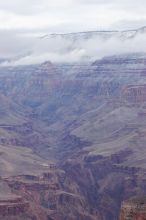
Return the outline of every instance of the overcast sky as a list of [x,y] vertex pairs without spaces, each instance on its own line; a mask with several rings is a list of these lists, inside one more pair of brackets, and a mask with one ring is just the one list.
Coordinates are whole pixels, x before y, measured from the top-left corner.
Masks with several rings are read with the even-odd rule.
[[146,25],[146,15],[145,11],[146,7],[146,0],[0,0],[0,30],[14,31],[31,32],[71,32],[87,30],[95,30],[100,29],[104,30],[111,29],[128,29],[135,28]]

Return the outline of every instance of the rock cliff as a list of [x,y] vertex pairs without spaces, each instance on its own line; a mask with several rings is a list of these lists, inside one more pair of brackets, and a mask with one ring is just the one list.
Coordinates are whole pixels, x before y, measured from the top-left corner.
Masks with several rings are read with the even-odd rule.
[[136,198],[134,199],[135,198],[131,199],[125,202],[123,202],[121,210],[120,219],[121,220],[145,220],[146,218],[146,198]]

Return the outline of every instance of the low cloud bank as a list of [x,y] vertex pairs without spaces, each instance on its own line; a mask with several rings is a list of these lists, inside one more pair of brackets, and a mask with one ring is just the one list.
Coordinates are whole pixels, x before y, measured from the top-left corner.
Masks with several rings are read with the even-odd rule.
[[139,53],[143,52],[146,53],[146,30],[135,35],[131,32],[127,32],[122,38],[120,32],[116,34],[116,32],[109,36],[105,35],[109,33],[98,34],[88,37],[77,36],[76,39],[74,36],[66,35],[47,36],[43,38],[39,38],[35,36],[27,35],[13,35],[5,37],[4,34],[0,36],[0,45],[1,49],[0,54],[1,59],[5,58],[5,61],[0,64],[3,65],[24,65],[41,63],[47,60],[54,62],[79,62],[88,60],[89,61],[93,61],[101,58],[107,56],[118,55],[128,53]]

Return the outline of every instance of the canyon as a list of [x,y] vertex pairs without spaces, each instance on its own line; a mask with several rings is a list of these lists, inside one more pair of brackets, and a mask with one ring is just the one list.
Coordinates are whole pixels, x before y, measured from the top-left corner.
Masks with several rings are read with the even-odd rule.
[[[127,220],[127,207],[133,208],[138,200],[127,202],[132,197],[141,197],[146,195],[146,112],[146,54],[141,53],[110,56],[91,62],[65,63],[54,63],[47,61],[41,64],[13,66],[0,66],[0,73],[0,220],[119,220]],[[138,213],[139,217],[132,220],[144,220],[145,216],[139,209]]]

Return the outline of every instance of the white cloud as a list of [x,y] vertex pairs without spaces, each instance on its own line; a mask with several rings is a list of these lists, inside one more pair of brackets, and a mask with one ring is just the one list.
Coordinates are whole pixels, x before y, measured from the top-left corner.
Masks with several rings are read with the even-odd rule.
[[[19,65],[34,64],[41,63],[47,60],[54,62],[72,62],[89,61],[93,61],[101,58],[105,56],[117,55],[129,53],[139,53],[143,52],[146,53],[146,33],[139,32],[134,38],[128,38],[124,34],[125,40],[123,40],[123,36],[122,34],[122,39],[120,33],[113,35],[109,38],[105,40],[105,39],[98,36],[93,36],[89,39],[85,39],[81,38],[75,41],[71,38],[66,38],[59,36],[52,38],[47,38],[41,39],[30,37],[28,37],[27,45],[23,43],[23,38],[22,40],[18,37],[19,46],[18,48],[21,49],[23,56],[18,55],[18,49],[16,51],[13,47],[9,49],[11,49],[15,55],[15,61],[14,59],[10,62],[5,62],[1,65]],[[25,47],[30,49],[30,53],[26,53]]]

